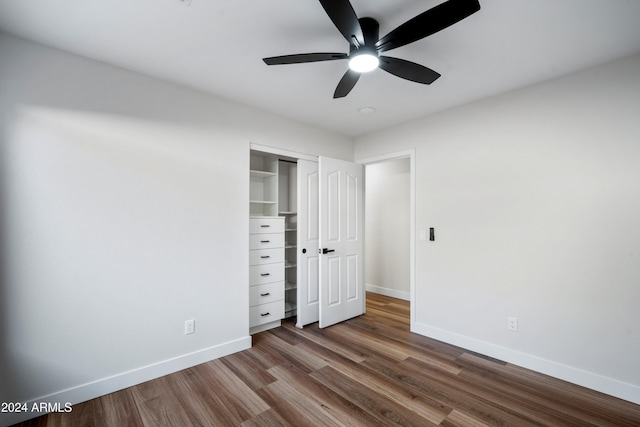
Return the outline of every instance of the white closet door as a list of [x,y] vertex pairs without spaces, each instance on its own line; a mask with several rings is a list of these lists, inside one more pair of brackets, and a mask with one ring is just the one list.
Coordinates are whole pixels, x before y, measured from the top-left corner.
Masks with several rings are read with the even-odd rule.
[[319,228],[318,217],[319,213],[318,174],[318,163],[305,160],[298,160],[297,176],[298,212],[297,247],[298,252],[297,273],[297,327],[301,328],[305,325],[319,321],[319,288],[318,275],[319,269],[318,238]]
[[319,304],[319,326],[322,328],[362,314],[365,310],[365,292],[363,284],[363,263],[364,259],[363,244],[363,169],[362,165],[324,157],[319,157],[319,222],[320,226],[319,241],[322,253],[319,257],[319,283],[320,287]]

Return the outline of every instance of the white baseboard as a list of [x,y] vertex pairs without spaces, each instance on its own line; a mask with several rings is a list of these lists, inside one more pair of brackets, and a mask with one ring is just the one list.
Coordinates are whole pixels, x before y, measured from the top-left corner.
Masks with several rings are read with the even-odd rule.
[[388,288],[366,284],[365,287],[366,291],[375,293],[387,296],[404,300],[409,301],[410,299],[410,293]]
[[42,415],[48,411],[37,411],[31,412],[34,403],[59,403],[63,410],[66,403],[75,404],[99,397],[117,391],[166,375],[250,348],[252,343],[250,335],[242,338],[207,348],[125,372],[116,375],[80,385],[31,400],[26,402],[29,411],[21,413],[6,413],[0,414],[0,425],[9,425]]
[[411,326],[411,331],[428,337],[454,345],[522,367],[563,380],[640,405],[640,386],[631,384],[590,372],[521,352],[434,327],[422,323],[414,322]]

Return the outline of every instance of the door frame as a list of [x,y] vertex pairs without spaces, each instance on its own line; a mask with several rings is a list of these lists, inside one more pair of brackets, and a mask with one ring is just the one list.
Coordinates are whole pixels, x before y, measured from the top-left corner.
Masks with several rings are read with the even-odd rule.
[[250,143],[249,150],[253,150],[286,157],[308,160],[318,162],[318,156],[310,155],[297,152],[289,150],[282,149],[270,146],[263,145],[252,143]]
[[[410,167],[409,182],[409,190],[410,194],[409,201],[409,214],[410,212],[409,225],[410,229],[409,234],[410,260],[410,269],[409,273],[410,283],[410,330],[413,331],[415,322],[415,299],[416,255],[416,199],[415,195],[416,183],[415,148],[401,151],[390,153],[368,158],[354,160],[364,166],[379,163],[383,163],[387,161],[409,158]],[[366,228],[366,213],[365,211],[364,225]],[[365,180],[365,199],[366,197],[366,178]],[[365,252],[366,250],[366,241],[365,243]]]

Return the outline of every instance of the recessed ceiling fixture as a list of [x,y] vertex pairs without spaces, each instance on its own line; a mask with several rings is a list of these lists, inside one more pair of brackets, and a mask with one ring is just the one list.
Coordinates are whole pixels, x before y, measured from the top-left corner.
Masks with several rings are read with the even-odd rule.
[[375,108],[371,107],[362,107],[358,109],[358,112],[365,115],[373,114],[376,111]]
[[264,58],[266,65],[277,65],[349,59],[349,68],[340,81],[334,93],[333,98],[345,97],[354,87],[361,74],[380,68],[389,73],[407,80],[429,85],[440,77],[439,73],[421,65],[402,59],[384,56],[380,56],[380,53],[406,45],[431,35],[460,21],[480,10],[479,0],[448,0],[416,16],[379,39],[379,25],[376,19],[365,17],[359,19],[348,0],[319,0],[331,20],[349,43],[350,47],[349,53],[307,53]]

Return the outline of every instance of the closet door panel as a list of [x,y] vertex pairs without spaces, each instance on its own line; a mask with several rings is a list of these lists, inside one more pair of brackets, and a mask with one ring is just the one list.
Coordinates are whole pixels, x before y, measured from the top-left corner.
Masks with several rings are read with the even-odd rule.
[[363,243],[363,165],[320,156],[319,160],[320,236],[319,243],[323,253],[320,255],[319,270],[320,303],[319,307],[320,315],[319,324],[321,328],[346,320],[364,313],[365,307],[365,297],[362,262],[364,250]]
[[318,249],[319,225],[318,221],[319,215],[319,186],[318,163],[305,160],[298,160],[298,234],[297,238],[298,258],[298,270],[297,274],[298,286],[297,303],[298,307],[296,327],[300,327],[319,321],[319,291],[318,272],[319,258]]

